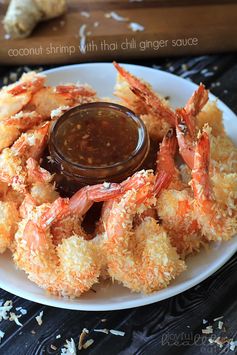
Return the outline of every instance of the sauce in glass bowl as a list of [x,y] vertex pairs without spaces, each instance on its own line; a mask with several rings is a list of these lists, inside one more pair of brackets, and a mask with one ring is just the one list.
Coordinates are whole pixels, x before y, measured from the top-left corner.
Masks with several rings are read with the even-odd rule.
[[63,114],[54,124],[50,135],[49,148],[51,157],[52,167],[51,171],[56,172],[56,180],[58,184],[62,186],[63,190],[73,192],[77,190],[82,186],[95,184],[103,182],[118,182],[122,181],[139,169],[147,156],[150,145],[148,134],[145,126],[141,119],[131,111],[125,107],[113,103],[101,102],[96,102],[77,106]]

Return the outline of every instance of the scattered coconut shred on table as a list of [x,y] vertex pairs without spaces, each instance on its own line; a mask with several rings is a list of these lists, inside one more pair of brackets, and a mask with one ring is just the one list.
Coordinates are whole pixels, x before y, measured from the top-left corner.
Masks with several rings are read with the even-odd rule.
[[83,346],[83,344],[84,340],[87,335],[88,333],[89,335],[89,330],[87,328],[83,328],[83,329],[79,337],[78,350],[82,350]]
[[74,341],[72,337],[69,342],[69,340],[66,340],[66,345],[65,343],[64,348],[61,349],[61,355],[77,355],[76,346]]
[[86,52],[86,30],[87,26],[86,24],[82,24],[79,30],[80,44],[80,52],[83,54],[87,53]]
[[0,343],[1,345],[1,340],[2,340],[5,334],[4,332],[0,330]]
[[9,300],[5,302],[0,308],[0,323],[2,320],[6,320],[10,318],[9,317],[8,312],[13,308],[13,304],[12,301]]
[[82,11],[81,10],[80,15],[87,18],[90,18],[90,13],[86,11]]
[[2,320],[6,320],[13,321],[19,326],[23,326],[23,325],[19,320],[19,318],[24,314],[17,315],[13,312],[9,312],[12,310],[13,306],[13,302],[11,300],[7,300],[1,307],[0,305],[0,323]]
[[43,322],[42,318],[44,313],[45,312],[41,311],[38,316],[35,317],[36,320],[39,326],[40,326],[44,323]]
[[[208,340],[209,344],[212,345],[217,345],[220,349],[223,348],[224,345],[228,345],[230,351],[234,351],[237,345],[237,341],[234,341],[233,338],[229,338],[225,336],[226,337],[220,336],[218,336],[215,338],[212,337],[217,335],[215,333],[214,335],[213,327],[211,324],[204,329],[202,329],[202,334],[212,334],[212,335]],[[224,321],[221,320],[225,317],[224,316],[220,316],[220,317],[215,318],[214,317],[213,322],[217,323],[217,328],[223,332],[224,331],[225,332],[226,330],[224,325]],[[205,319],[203,319],[202,323],[205,324],[209,322]]]
[[117,21],[121,22],[125,22],[129,21],[129,18],[124,17],[120,15],[114,11],[108,13],[105,13],[104,17],[105,16],[107,18],[111,18]]
[[140,32],[144,31],[145,27],[144,29],[144,26],[138,23],[134,22],[130,22],[129,26],[128,27],[134,32]]
[[19,320],[19,318],[23,315],[17,315],[13,312],[10,312],[10,314],[9,321],[13,321],[19,326],[23,326],[23,325]]

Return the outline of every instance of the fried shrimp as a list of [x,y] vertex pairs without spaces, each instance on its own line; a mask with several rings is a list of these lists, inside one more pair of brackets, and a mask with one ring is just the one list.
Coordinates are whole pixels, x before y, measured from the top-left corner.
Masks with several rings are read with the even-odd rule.
[[29,192],[31,196],[35,201],[39,205],[45,203],[51,203],[56,200],[59,196],[58,192],[55,189],[55,185],[56,184],[52,183],[53,177],[47,170],[43,169],[35,159],[29,158],[26,163],[27,174],[28,174],[27,178],[27,182],[29,186]]
[[162,225],[166,230],[171,241],[172,246],[176,247],[179,254],[184,257],[193,252],[198,251],[203,242],[199,227],[194,213],[192,192],[189,186],[184,183],[181,179],[181,176],[175,164],[174,157],[177,145],[175,136],[171,129],[167,134],[162,141],[158,155],[158,162],[157,167],[159,176],[163,170],[165,173],[165,181],[157,200],[157,212],[162,222]]
[[5,182],[15,190],[19,192],[23,192],[26,191],[27,181],[27,177],[26,162],[29,157],[33,158],[37,160],[40,158],[46,146],[47,142],[49,126],[49,122],[44,123],[46,124],[22,134],[16,142],[9,148],[5,148],[0,155],[0,177],[1,181]]
[[35,111],[29,112],[24,112],[22,111],[14,115],[9,118],[7,118],[3,121],[1,122],[0,120],[0,151],[1,153],[2,149],[6,148],[13,144],[16,139],[20,136],[22,132],[25,132],[30,129],[39,124],[43,121],[43,117],[36,112]]
[[206,104],[208,100],[208,92],[205,88],[201,83],[198,88],[191,97],[188,101],[184,108],[176,110],[176,133],[179,146],[179,150],[180,154],[190,169],[192,169],[193,165],[194,155],[194,149],[197,133],[197,126],[196,117],[200,112]]
[[3,120],[12,116],[19,112],[31,101],[32,95],[42,88],[44,85],[45,80],[45,76],[37,74],[33,72],[22,75],[21,79],[17,82],[8,86],[2,88],[0,92],[0,120]]
[[[80,224],[84,215],[90,208],[94,202],[116,197],[121,191],[120,185],[116,184],[111,184],[109,188],[102,185],[88,186],[78,191],[70,200],[59,198],[51,204],[44,204],[37,207],[32,199],[26,202],[22,214],[25,218],[20,222],[18,230],[15,237],[15,245],[14,260],[17,266],[28,274],[29,278],[40,286],[47,289],[50,293],[65,296],[76,297],[91,288],[93,284],[97,282],[100,274],[101,266],[101,260],[98,247],[92,241],[86,240],[85,232],[82,228]],[[56,235],[59,230],[61,235]]]
[[[156,170],[156,180],[159,184],[161,180],[161,175],[163,175],[163,182],[162,189],[168,188],[172,188],[180,190],[186,187],[182,181],[181,182],[181,177],[180,173],[175,164],[174,158],[177,150],[177,141],[174,129],[171,128],[166,134],[163,139],[161,145],[160,143],[160,148],[157,155]],[[155,187],[156,190],[156,184]]]
[[208,134],[204,130],[198,139],[195,151],[194,160],[194,167],[192,171],[192,187],[195,199],[195,205],[197,220],[204,235],[208,240],[228,240],[236,233],[237,227],[237,214],[223,207],[223,205],[217,202],[212,189],[209,173],[210,155],[210,140]]
[[149,197],[152,186],[149,182],[138,190],[133,189],[128,191],[120,198],[113,202],[110,212],[105,221],[105,233],[103,237],[103,249],[106,256],[108,268],[108,272],[111,278],[123,284],[134,292],[150,293],[161,289],[167,287],[171,280],[181,273],[185,268],[184,262],[180,260],[176,250],[171,245],[168,237],[163,227],[157,224],[156,220],[150,217],[146,217],[138,226],[134,226],[134,218],[155,203],[154,197]]
[[17,224],[20,219],[19,213],[16,204],[13,202],[8,201],[4,202],[5,201],[0,201],[0,254],[4,252],[8,248],[10,248],[14,239],[14,236],[17,229]]
[[[113,64],[118,71],[120,75],[128,82],[129,88],[133,94],[132,98],[132,102],[128,102],[131,101],[124,96],[131,97],[126,95],[119,95],[120,91],[116,90],[116,94],[124,99],[131,109],[135,108],[135,112],[140,115],[146,125],[151,136],[152,136],[156,139],[161,140],[166,132],[171,126],[175,126],[176,116],[175,112],[169,107],[166,101],[153,91],[149,84],[146,83],[136,77],[121,67],[118,63],[114,62]],[[142,102],[145,109],[141,110],[140,108],[141,106],[140,102]],[[134,100],[134,95],[140,100],[141,101]],[[138,105],[138,111],[136,108]]]
[[66,110],[74,106],[92,102],[98,101],[96,93],[89,85],[73,84],[67,84],[65,85],[61,85],[54,87],[47,87],[43,88],[36,93],[33,97],[29,104],[29,108],[34,110],[45,118],[50,118],[52,111],[56,110],[59,111],[61,107]]
[[55,244],[58,244],[62,239],[67,237],[72,234],[79,234],[83,235],[85,239],[91,239],[92,237],[85,232],[81,225],[85,215],[92,205],[96,202],[104,202],[110,204],[111,199],[115,198],[119,196],[126,191],[133,188],[134,189],[138,188],[146,183],[143,171],[137,173],[120,184],[111,183],[107,184],[102,184],[91,186],[87,186],[81,189],[77,192],[70,198],[69,205],[64,209],[63,214],[63,218],[59,218],[55,220],[52,224],[52,228],[54,237]]
[[176,131],[179,147],[179,151],[187,166],[191,169],[193,168],[194,160],[194,154],[198,131],[201,129],[207,130],[210,137],[211,147],[211,175],[217,172],[228,173],[234,173],[237,168],[237,149],[231,140],[226,134],[223,123],[222,114],[215,102],[207,102],[208,98],[208,92],[202,84],[201,84],[190,99],[186,105],[185,108],[176,110],[177,116],[176,127]]
[[17,267],[25,271],[28,275],[29,279],[52,294],[73,297],[77,297],[91,288],[93,284],[97,282],[100,271],[100,259],[98,256],[98,251],[92,243],[79,236],[74,235],[62,241],[62,243],[56,247],[53,242],[53,237],[50,230],[50,224],[46,227],[41,224],[41,218],[46,213],[60,213],[64,207],[66,202],[60,199],[55,201],[54,205],[43,205],[36,207],[34,211],[31,211],[31,218],[23,220],[20,224],[15,237],[15,251],[13,255]]

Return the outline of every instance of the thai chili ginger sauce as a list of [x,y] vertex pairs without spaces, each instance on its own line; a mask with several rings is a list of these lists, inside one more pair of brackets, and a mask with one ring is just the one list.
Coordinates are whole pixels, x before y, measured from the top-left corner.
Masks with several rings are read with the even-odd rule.
[[74,163],[86,166],[101,167],[107,167],[126,160],[130,158],[137,146],[139,138],[139,133],[137,128],[137,124],[126,115],[121,112],[100,108],[95,112],[96,109],[92,110],[86,110],[82,115],[72,115],[70,119],[64,121],[60,126],[57,132],[57,139],[60,143],[60,152],[66,159]]
[[142,120],[131,111],[125,107],[116,104],[105,102],[98,102],[81,105],[73,108],[63,114],[54,124],[51,131],[49,143],[50,161],[50,171],[55,174],[55,180],[59,189],[63,195],[69,196],[85,185],[92,185],[107,182],[120,182],[131,176],[137,171],[142,168],[142,165],[148,154],[150,147],[150,140],[145,126]]

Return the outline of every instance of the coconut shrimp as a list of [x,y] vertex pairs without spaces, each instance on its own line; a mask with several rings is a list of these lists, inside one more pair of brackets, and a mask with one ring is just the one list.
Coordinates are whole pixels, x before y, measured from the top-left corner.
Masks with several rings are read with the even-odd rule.
[[[143,101],[136,95],[133,93],[129,86],[128,82],[125,78],[125,77],[118,73],[117,77],[114,91],[114,95],[124,102],[126,106],[127,107],[128,107],[134,112],[138,115],[144,115],[148,113],[147,108]],[[148,83],[144,83],[144,81],[141,81],[148,87],[150,87]]]
[[22,134],[15,142],[10,148],[5,148],[0,155],[0,178],[2,182],[6,182],[9,186],[11,185],[13,189],[19,192],[23,192],[26,191],[27,179],[26,161],[30,157],[34,159],[39,160],[46,146],[47,142],[49,126],[49,121],[43,125],[39,127]]
[[29,108],[36,111],[45,118],[50,118],[53,111],[53,118],[57,118],[62,112],[67,110],[74,106],[92,102],[98,101],[96,93],[89,85],[73,84],[68,84],[66,85],[59,85],[55,87],[47,87],[43,88],[36,93],[33,97],[29,104]]
[[[129,88],[134,95],[138,97],[145,107],[147,112],[136,112],[137,110],[134,111],[140,115],[146,125],[151,136],[152,136],[156,139],[161,140],[166,132],[170,127],[175,126],[176,119],[176,115],[174,111],[169,107],[166,101],[155,93],[148,84],[142,81],[131,74],[121,67],[120,67],[118,63],[114,62],[114,66],[118,71],[121,76],[128,82]],[[125,99],[129,105],[133,110],[137,103],[130,103],[128,99]],[[118,89],[115,93],[119,95]],[[124,99],[124,97],[121,98]]]
[[208,134],[204,130],[198,139],[195,151],[194,160],[194,167],[192,171],[192,187],[195,199],[195,205],[197,220],[203,233],[208,240],[228,240],[237,232],[237,215],[233,211],[228,209],[216,200],[211,184],[209,173],[210,157],[210,140]]
[[[208,134],[210,143],[210,153],[209,176],[216,199],[220,203],[228,209],[233,211],[236,210],[237,204],[237,179],[236,181],[237,173],[237,149],[232,142],[224,132],[222,136],[213,136],[212,132],[212,128],[205,124],[202,130]],[[183,181],[187,183],[191,182],[191,170],[186,166],[188,165],[184,165],[180,168]],[[194,163],[195,147],[195,143],[193,142],[192,150],[190,150],[192,159],[191,167]]]
[[162,225],[168,233],[172,246],[176,247],[179,254],[184,257],[193,252],[198,251],[203,242],[199,227],[194,213],[192,192],[189,186],[182,181],[180,173],[175,164],[174,157],[177,145],[174,131],[170,130],[164,138],[161,144],[158,154],[158,162],[157,166],[158,170],[157,175],[158,177],[164,170],[165,174],[165,182],[164,182],[157,200],[157,212],[162,222]]
[[196,117],[196,123],[198,130],[200,130],[205,126],[203,125],[208,124],[211,128],[212,126],[212,135],[215,137],[225,135],[225,130],[223,122],[223,116],[222,111],[218,108],[217,103],[217,101],[209,101],[203,108]]
[[[224,128],[221,111],[217,107],[216,102],[211,102],[207,104],[208,96],[208,92],[202,84],[201,84],[190,99],[186,105],[185,108],[176,110],[177,115],[176,130],[179,147],[179,151],[184,160],[189,168],[192,169],[193,167],[195,145],[199,129],[208,130],[211,142],[211,170],[214,175],[217,172],[234,173],[237,169],[237,149],[231,140],[227,135]],[[184,173],[189,177],[188,171],[184,169]]]
[[[121,186],[117,184],[111,184],[108,186],[101,185],[88,186],[78,191],[70,200],[59,198],[51,204],[44,204],[36,207],[33,200],[28,198],[28,207],[25,202],[24,208],[21,212],[24,218],[20,225],[15,237],[15,245],[14,260],[17,266],[28,274],[29,278],[40,286],[47,289],[50,293],[65,296],[76,297],[91,288],[93,284],[97,282],[101,271],[101,259],[100,252],[96,244],[86,238],[85,233],[80,226],[80,219],[90,208],[94,202],[106,200],[110,198],[114,198],[121,193]],[[75,217],[77,217],[77,222],[78,226],[76,230],[73,229],[75,225]],[[60,241],[55,233],[60,229]],[[74,215],[74,220],[69,220],[68,217]]]
[[[92,186],[87,186],[81,189],[70,198],[69,204],[63,212],[64,218],[62,219],[58,219],[53,222],[52,227],[54,237],[54,241],[57,245],[63,238],[65,238],[73,233],[84,235],[84,239],[91,239],[91,235],[86,234],[81,225],[85,215],[94,202],[99,202],[110,203],[114,198],[119,196],[126,191],[131,189],[135,189],[147,183],[146,174],[142,171],[135,174],[120,184],[108,183],[101,184]],[[98,225],[96,229],[99,229]]]
[[154,197],[150,197],[150,193],[153,186],[149,182],[141,188],[127,191],[124,195],[113,202],[109,214],[107,208],[105,223],[105,234],[100,238],[103,238],[102,249],[106,257],[109,275],[114,280],[116,280],[135,292],[150,293],[161,289],[167,286],[171,280],[181,273],[185,268],[185,263],[180,260],[175,248],[172,247],[166,232],[157,222],[154,218],[148,217],[144,218],[138,226],[134,226],[134,220],[137,214],[140,214],[155,203]]
[[14,201],[0,201],[0,254],[4,252],[5,252],[6,249],[11,248],[12,243],[13,243],[15,233],[17,230],[17,225],[20,218],[17,206]]
[[45,76],[37,74],[33,72],[22,75],[21,79],[17,82],[8,86],[3,87],[0,92],[0,120],[3,120],[12,116],[21,111],[30,101],[33,95],[44,86],[45,80]]
[[184,108],[176,110],[176,133],[178,141],[179,147],[179,151],[183,159],[191,170],[193,166],[194,153],[194,149],[197,133],[197,128],[196,117],[200,112],[206,104],[208,100],[208,92],[203,85],[201,84],[191,97],[186,104]]
[[0,152],[5,148],[6,148],[12,145],[16,139],[18,139],[22,132],[26,132],[27,130],[31,129],[35,126],[39,125],[43,120],[43,118],[41,115],[34,111],[30,112],[26,112],[20,111],[20,112],[10,117],[5,119],[4,121],[0,122]]
[[178,253],[184,258],[191,253],[199,251],[200,247],[204,245],[205,241],[200,230],[200,229],[195,212],[194,205],[194,200],[192,194],[187,190],[176,190],[171,189],[167,190],[164,190],[157,202],[157,210],[163,226],[167,232],[171,242],[172,246],[176,247]]
[[[215,175],[216,173],[220,173],[224,174],[233,173],[237,170],[237,148],[228,136],[224,133],[221,135],[214,136],[212,128],[206,123],[201,129],[207,131],[210,138],[211,154],[210,174]],[[189,170],[193,168],[194,161],[194,157],[195,145],[197,138],[197,133],[192,137],[185,133],[182,137],[182,143],[179,138],[179,143],[181,148],[179,150],[181,154],[187,165],[181,166],[183,178],[187,181],[191,179],[191,170]],[[182,126],[183,133],[187,131],[187,127],[183,124],[179,126],[179,130]]]
[[26,163],[27,174],[28,174],[27,178],[27,182],[30,187],[29,192],[32,197],[38,205],[45,203],[51,203],[56,200],[59,196],[58,192],[55,189],[55,185],[52,181],[53,177],[47,170],[43,169],[35,159],[29,158]]
[[174,160],[177,149],[177,141],[175,131],[172,127],[166,134],[163,139],[161,145],[160,143],[160,148],[157,155],[156,170],[156,180],[159,184],[161,180],[161,175],[163,175],[163,179],[166,179],[162,186],[162,189],[168,188],[173,188],[179,190],[183,189],[185,186],[181,179],[180,173],[175,164]]

